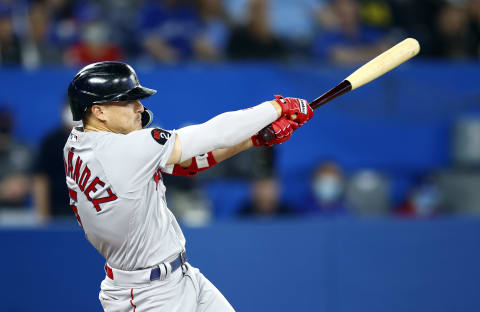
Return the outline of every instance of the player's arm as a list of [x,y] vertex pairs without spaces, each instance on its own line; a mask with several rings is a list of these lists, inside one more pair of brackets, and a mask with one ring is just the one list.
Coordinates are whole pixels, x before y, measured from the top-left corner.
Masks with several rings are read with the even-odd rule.
[[[211,154],[212,161],[216,164],[221,162],[234,156],[239,153],[249,149],[255,145],[250,138],[232,147],[217,149],[207,154]],[[191,166],[193,161],[196,157],[187,160],[179,164],[182,168],[187,168]],[[213,163],[210,167],[214,165]]]
[[181,163],[173,165],[173,168],[171,167],[164,171],[165,173],[174,175],[179,176],[185,176],[192,177],[197,175],[197,173],[206,170],[227,159],[233,156],[254,146],[252,140],[250,138],[232,147],[217,149],[211,152],[201,155],[193,157]]
[[289,120],[282,116],[272,123],[271,125],[274,135],[273,141],[265,142],[260,132],[250,138],[234,146],[226,148],[217,149],[209,153],[193,157],[179,164],[177,164],[163,172],[179,176],[187,176],[191,177],[196,176],[198,172],[206,170],[212,167],[220,162],[229,158],[254,146],[270,146],[283,143],[291,137],[294,130],[298,128],[298,124],[293,121]]
[[182,163],[190,158],[207,153],[214,150],[232,147],[248,139],[267,125],[273,122],[282,115],[282,107],[275,101],[269,101],[248,109],[224,113],[217,116],[202,124],[193,125],[179,129],[177,132],[175,143],[167,165]]
[[[261,140],[261,135],[257,134],[232,147],[224,148],[217,149],[211,152],[212,156],[216,163],[219,163],[234,156],[255,146],[270,146],[283,143],[290,138],[293,132],[293,121],[288,120],[282,117],[272,123],[275,133],[275,139],[272,141],[267,143]],[[193,160],[191,159],[181,164],[179,164],[185,167],[189,166]]]
[[[266,126],[276,121],[284,119],[288,121],[288,126],[295,130],[306,122],[313,116],[313,111],[305,100],[276,96],[275,101],[269,101],[248,109],[238,111],[223,113],[202,124],[194,125],[177,130],[176,138],[173,150],[166,165],[182,163],[191,158],[214,150],[235,147],[256,134]],[[277,126],[277,130],[281,128],[278,132],[282,134],[285,130],[286,121],[283,125]],[[219,152],[224,155],[228,155],[235,152],[235,149],[231,151]],[[277,136],[276,139],[282,139]]]

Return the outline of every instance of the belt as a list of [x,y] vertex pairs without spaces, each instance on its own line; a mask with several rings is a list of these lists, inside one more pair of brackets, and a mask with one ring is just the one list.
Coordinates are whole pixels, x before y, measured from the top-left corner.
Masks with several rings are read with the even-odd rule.
[[170,262],[163,262],[151,268],[141,270],[129,271],[125,271],[112,268],[107,264],[105,266],[106,275],[112,280],[123,282],[144,282],[148,280],[152,281],[157,280],[164,280],[170,274],[174,272],[186,263],[187,259],[185,250],[174,259]]
[[[181,252],[178,257],[169,263],[171,268],[170,272],[174,272],[175,271],[180,267],[185,264],[186,260],[187,260],[185,251]],[[168,273],[168,269],[167,265],[164,261],[163,263],[159,264],[156,268],[152,269],[150,275],[150,279],[151,281],[160,279],[163,273],[161,267],[162,265],[165,269],[165,273],[166,271],[165,277]]]

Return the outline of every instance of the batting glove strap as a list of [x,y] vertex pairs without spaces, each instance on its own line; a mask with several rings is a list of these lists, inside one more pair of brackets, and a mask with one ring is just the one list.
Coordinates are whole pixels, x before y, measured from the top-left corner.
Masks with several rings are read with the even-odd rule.
[[179,164],[175,164],[171,173],[167,172],[165,173],[171,174],[177,176],[183,176],[192,177],[196,176],[200,172],[206,170],[216,165],[217,163],[214,157],[212,152],[208,152],[210,153],[200,155],[192,158],[192,161],[190,166],[186,168],[183,167]]

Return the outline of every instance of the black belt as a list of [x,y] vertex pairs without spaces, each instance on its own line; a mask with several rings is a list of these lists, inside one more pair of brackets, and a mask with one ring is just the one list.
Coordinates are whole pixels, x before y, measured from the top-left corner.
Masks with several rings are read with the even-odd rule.
[[[184,251],[178,255],[174,260],[169,263],[171,267],[171,273],[172,273],[186,263],[187,259],[186,252]],[[164,276],[168,273],[168,269],[166,263],[161,263],[155,268],[151,270],[150,279],[151,281],[160,279],[161,278],[163,269],[165,270]]]

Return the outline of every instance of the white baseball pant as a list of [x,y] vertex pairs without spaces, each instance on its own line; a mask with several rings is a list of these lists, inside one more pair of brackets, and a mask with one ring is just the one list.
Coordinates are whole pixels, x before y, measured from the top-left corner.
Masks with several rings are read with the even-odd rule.
[[216,287],[197,269],[186,263],[186,268],[180,268],[168,275],[166,279],[150,281],[144,280],[142,281],[111,279],[107,277],[102,281],[99,298],[105,312],[141,312],[145,311],[192,312],[212,312],[235,311],[229,303]]

